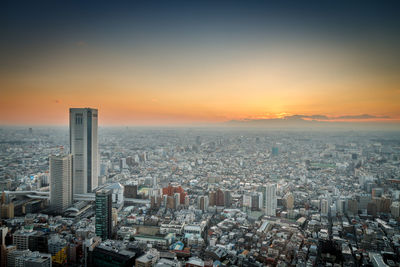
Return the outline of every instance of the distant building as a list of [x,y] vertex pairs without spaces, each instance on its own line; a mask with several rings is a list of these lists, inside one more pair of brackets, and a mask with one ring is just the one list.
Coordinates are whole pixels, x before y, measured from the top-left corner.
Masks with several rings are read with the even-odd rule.
[[323,215],[327,216],[329,212],[329,201],[326,199],[322,199],[320,203],[320,207],[321,215]]
[[50,204],[51,208],[55,211],[62,212],[72,205],[73,196],[72,193],[72,156],[70,153],[69,155],[55,156],[50,156],[49,160],[50,164]]
[[125,185],[124,188],[124,197],[127,198],[132,198],[136,199],[137,197],[138,186],[136,185]]
[[210,191],[209,194],[209,206],[215,206],[216,204],[216,192],[214,191]]
[[231,207],[232,202],[231,193],[229,190],[225,190],[224,193],[224,204],[226,208],[227,206],[227,208]]
[[357,214],[358,212],[358,201],[356,199],[352,198],[350,199],[348,199],[348,204],[347,213],[352,214]]
[[163,196],[165,195],[173,197],[177,192],[180,196],[179,197],[179,205],[184,205],[185,203],[185,197],[187,194],[181,186],[175,187],[171,185],[169,185],[169,186],[162,189],[162,192]]
[[288,210],[292,210],[294,207],[294,197],[292,193],[288,193],[287,195],[286,193],[285,200],[286,207]]
[[216,206],[225,206],[225,197],[224,192],[220,189],[219,188],[216,192]]
[[98,113],[97,109],[85,108],[70,108],[70,150],[73,157],[73,194],[82,194],[92,192],[98,185],[98,172],[99,168],[98,153]]
[[269,216],[275,216],[276,214],[277,202],[277,198],[276,194],[277,186],[276,184],[267,184],[265,188],[266,195],[265,200],[265,214]]
[[181,203],[180,196],[181,196],[180,193],[174,193],[174,207],[175,209],[179,207]]
[[[262,209],[262,200],[261,202],[261,206],[260,203],[260,194],[256,192],[255,191],[252,195],[251,193],[251,202],[250,206],[252,211],[258,211]],[[261,196],[261,201],[262,199],[262,194]]]
[[280,149],[276,146],[272,147],[272,155],[274,156],[278,156],[279,150]]
[[198,209],[202,210],[203,212],[208,210],[209,203],[209,199],[208,196],[199,196],[197,200]]
[[368,202],[367,209],[367,214],[372,216],[376,217],[378,209],[377,211],[377,204],[374,202],[370,202],[369,204]]
[[95,199],[95,228],[96,235],[101,237],[103,240],[110,239],[112,235],[112,190],[103,189],[96,192]]

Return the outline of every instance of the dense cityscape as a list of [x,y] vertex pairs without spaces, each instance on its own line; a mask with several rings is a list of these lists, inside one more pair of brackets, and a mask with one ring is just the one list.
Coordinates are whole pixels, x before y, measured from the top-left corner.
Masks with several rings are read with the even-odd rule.
[[275,129],[247,127],[97,127],[97,109],[73,109],[69,111],[69,127],[0,127],[1,249],[0,266],[280,266],[400,266],[400,134],[393,131],[370,131],[307,129]]

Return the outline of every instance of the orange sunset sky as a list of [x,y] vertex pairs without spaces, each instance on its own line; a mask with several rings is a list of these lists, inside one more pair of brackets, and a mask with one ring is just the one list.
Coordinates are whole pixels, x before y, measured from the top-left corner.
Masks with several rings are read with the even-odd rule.
[[[334,119],[342,116],[371,115],[369,120],[400,122],[400,75],[397,28],[390,25],[398,25],[398,19],[376,9],[374,14],[390,16],[384,20],[379,17],[363,18],[373,11],[362,9],[356,20],[341,9],[327,18],[322,15],[313,21],[304,21],[308,13],[295,17],[281,7],[257,6],[231,8],[202,6],[178,6],[174,9],[138,7],[134,6],[108,11],[101,4],[95,11],[85,6],[75,9],[89,10],[82,19],[75,11],[61,16],[37,14],[22,18],[25,13],[14,7],[9,7],[5,34],[7,41],[0,46],[3,63],[0,69],[0,125],[67,125],[69,107],[98,107],[100,125],[152,125],[223,122],[231,120],[277,118],[294,115],[324,115]],[[264,7],[267,13],[272,9],[279,14],[271,18],[262,13]],[[58,14],[51,5],[39,12]],[[139,14],[154,11],[154,20]],[[337,17],[343,20],[337,25],[331,22]]]

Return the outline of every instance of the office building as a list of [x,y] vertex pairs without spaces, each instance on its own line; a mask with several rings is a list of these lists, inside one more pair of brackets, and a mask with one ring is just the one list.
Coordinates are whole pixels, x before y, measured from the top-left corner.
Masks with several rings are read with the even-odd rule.
[[42,253],[47,253],[48,251],[48,235],[43,232],[39,231],[34,231],[29,237],[28,243],[29,249],[29,250],[34,251],[38,251]]
[[98,154],[98,113],[97,109],[85,108],[70,108],[70,152],[73,156],[73,194],[81,194],[91,192],[98,186],[98,171],[99,167]]
[[103,189],[96,192],[95,201],[95,217],[96,215],[95,224],[95,229],[96,235],[101,237],[103,240],[110,239],[112,235],[112,190]]
[[107,243],[102,243],[98,246],[93,249],[90,253],[89,251],[92,262],[91,266],[113,266],[130,267],[135,265],[135,261],[139,252],[139,256],[141,254],[141,250],[136,252],[128,250],[124,246],[117,242],[113,241],[111,242],[107,241]]
[[38,251],[34,252],[29,251],[15,258],[15,266],[18,267],[25,267],[29,266],[30,267],[51,267],[52,265],[52,259],[50,254],[44,254],[37,252]]
[[276,215],[277,201],[276,191],[277,187],[276,184],[267,184],[265,188],[266,197],[265,198],[265,214],[269,216],[274,216]]
[[62,212],[72,205],[72,201],[73,197],[72,192],[72,155],[65,155],[51,156],[49,160],[50,164],[50,205],[53,210],[60,212]]
[[16,247],[12,247],[7,255],[7,267],[14,267],[19,266],[20,261],[17,261],[18,258],[25,256],[27,256],[32,253],[31,251],[27,249],[23,250],[17,249]]
[[35,231],[31,231],[19,230],[13,233],[13,244],[16,245],[17,249],[20,250],[25,250],[29,249],[29,242],[30,236],[34,235],[37,232]]

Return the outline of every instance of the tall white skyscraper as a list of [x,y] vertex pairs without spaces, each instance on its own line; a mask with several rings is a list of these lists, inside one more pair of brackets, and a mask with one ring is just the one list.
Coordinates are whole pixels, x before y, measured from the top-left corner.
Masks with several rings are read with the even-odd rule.
[[73,157],[73,194],[80,194],[92,192],[98,185],[98,172],[99,168],[98,153],[98,113],[97,109],[85,108],[70,108],[70,150]]
[[265,200],[265,214],[269,216],[276,216],[277,200],[276,192],[277,188],[277,185],[275,184],[267,184],[265,187],[265,193],[266,191]]
[[72,154],[67,154],[69,155],[50,156],[49,160],[50,164],[50,205],[53,210],[62,212],[70,206],[72,205],[72,199],[73,201],[72,192]]

